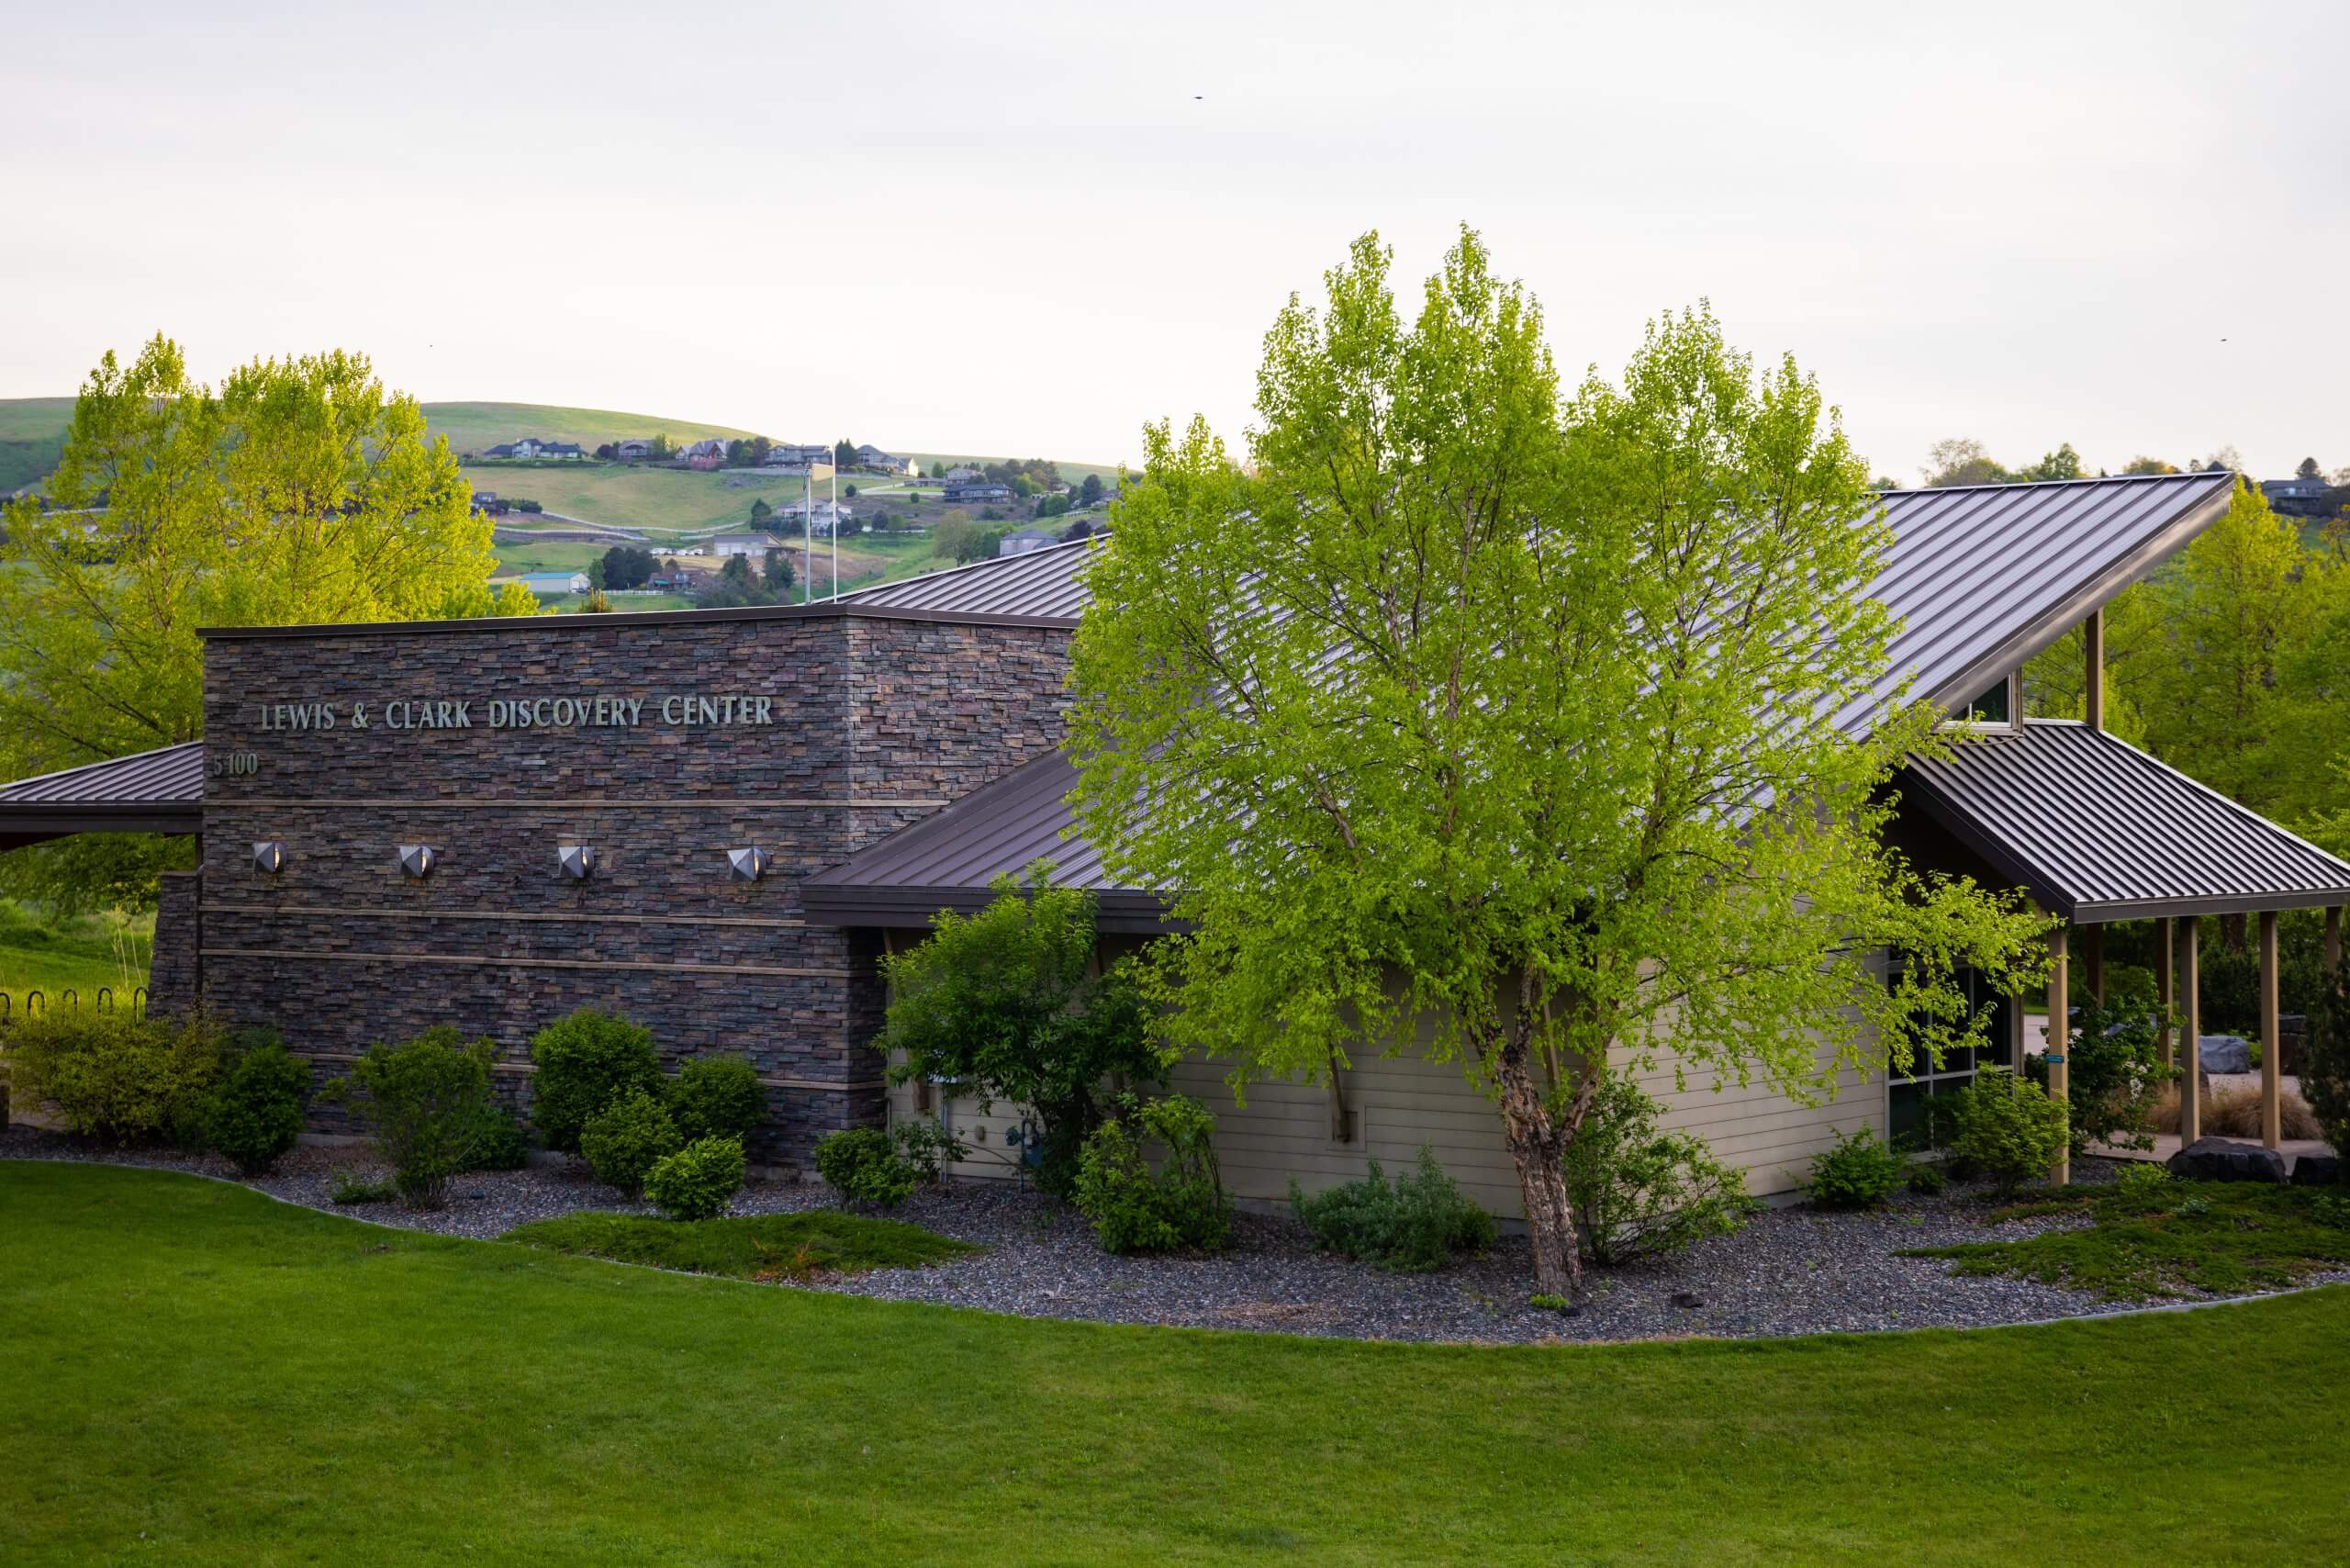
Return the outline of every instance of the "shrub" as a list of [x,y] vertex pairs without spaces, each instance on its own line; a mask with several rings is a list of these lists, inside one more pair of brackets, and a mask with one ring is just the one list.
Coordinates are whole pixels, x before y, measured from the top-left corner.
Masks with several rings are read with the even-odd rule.
[[1561,1162],[1561,1174],[1581,1228],[1580,1243],[1585,1255],[1603,1264],[1623,1263],[1639,1255],[1675,1252],[1707,1236],[1726,1234],[1742,1225],[1751,1208],[1742,1171],[1716,1160],[1702,1139],[1658,1130],[1656,1103],[1628,1077],[1606,1075]]
[[767,1119],[767,1097],[751,1063],[739,1056],[696,1058],[686,1062],[669,1090],[669,1110],[680,1138],[689,1142],[713,1137],[744,1140]]
[[1813,1204],[1829,1209],[1863,1209],[1880,1204],[1905,1184],[1907,1174],[1904,1159],[1866,1126],[1851,1135],[1839,1135],[1833,1147],[1813,1157],[1808,1195]]
[[2180,1076],[2177,1069],[2161,1063],[2157,1032],[2165,1016],[2155,1002],[2152,980],[2141,971],[2124,970],[2109,978],[2108,1002],[2100,1005],[2091,997],[2076,1009],[2066,1050],[2072,1150],[2082,1153],[2092,1142],[2143,1151],[2154,1148],[2154,1116],[2164,1086]]
[[580,1151],[599,1181],[634,1197],[642,1192],[647,1175],[655,1162],[679,1149],[681,1140],[663,1100],[641,1087],[624,1092],[589,1117],[580,1136]]
[[20,1111],[53,1102],[65,1126],[74,1133],[120,1145],[166,1139],[189,1147],[201,1146],[209,1097],[220,1072],[221,1039],[217,1025],[199,1015],[155,1018],[119,1011],[83,1013],[76,1011],[27,1017],[11,1026],[4,1057],[12,1093]]
[[532,1054],[537,1068],[533,1086],[532,1119],[548,1148],[581,1153],[581,1139],[588,1119],[631,1090],[658,1092],[663,1081],[651,1032],[621,1017],[584,1007],[540,1030],[532,1040]]
[[2350,959],[2325,979],[2310,1014],[2299,1073],[2300,1092],[2322,1137],[2338,1150],[2350,1156]]
[[943,1181],[946,1166],[965,1159],[968,1153],[966,1146],[937,1121],[925,1117],[901,1121],[891,1128],[891,1140],[898,1157],[911,1168],[920,1181],[934,1184]]
[[2047,1172],[2068,1141],[2068,1121],[2065,1103],[2051,1099],[2040,1087],[2000,1067],[1985,1067],[1955,1094],[1953,1148],[1962,1157],[1991,1177],[2002,1195],[2010,1195],[2022,1182]]
[[524,1169],[528,1162],[528,1139],[523,1126],[511,1110],[492,1101],[484,1102],[472,1156],[466,1168],[471,1170],[509,1170]]
[[330,1190],[330,1200],[332,1204],[346,1206],[390,1201],[398,1196],[398,1191],[393,1183],[366,1178],[354,1171],[346,1170],[338,1173]]
[[826,1136],[815,1145],[815,1159],[820,1176],[846,1201],[892,1208],[911,1193],[915,1183],[915,1171],[894,1151],[888,1135],[877,1128],[862,1127],[840,1130]]
[[655,1161],[644,1177],[644,1193],[667,1218],[682,1220],[710,1219],[724,1213],[731,1199],[742,1189],[747,1170],[743,1142],[736,1137],[707,1137],[694,1140]]
[[2132,1162],[2124,1166],[2119,1173],[2116,1184],[2118,1191],[2126,1197],[2140,1199],[2160,1196],[2172,1183],[2171,1174],[2164,1165],[2148,1162]]
[[211,1148],[231,1160],[244,1175],[263,1174],[297,1144],[303,1125],[303,1098],[310,1084],[309,1066],[291,1054],[274,1030],[262,1030],[242,1038],[209,1100],[205,1117],[206,1137]]
[[380,1155],[393,1169],[393,1182],[403,1201],[414,1207],[439,1207],[444,1203],[448,1178],[469,1168],[482,1128],[493,1045],[486,1037],[469,1042],[453,1026],[440,1025],[402,1045],[373,1044],[346,1077],[327,1088],[326,1096],[350,1105],[372,1128]]
[[1478,1252],[1492,1242],[1496,1230],[1493,1218],[1466,1197],[1437,1161],[1430,1148],[1422,1146],[1416,1172],[1389,1182],[1375,1159],[1362,1180],[1304,1195],[1292,1179],[1292,1210],[1324,1249],[1397,1271],[1426,1271],[1444,1265],[1455,1252]]
[[1906,1184],[1912,1193],[1929,1196],[1942,1193],[1947,1186],[1948,1176],[1943,1165],[1934,1162],[1917,1162],[1909,1165],[1905,1174]]
[[975,916],[940,913],[927,940],[882,962],[892,996],[882,1046],[903,1056],[890,1075],[898,1082],[931,1078],[962,1085],[987,1107],[999,1099],[1031,1110],[1042,1129],[1036,1180],[1046,1191],[1066,1197],[1073,1188],[1082,1142],[1104,1116],[1101,1087],[1114,1075],[1155,1082],[1164,1069],[1155,1042],[1158,1016],[1129,961],[1097,965],[1096,902],[1081,890],[1049,886],[1040,867],[1031,868],[1024,887],[1005,877],[993,881],[991,902]]
[[[1082,1146],[1072,1197],[1076,1207],[1091,1222],[1102,1246],[1111,1252],[1220,1249],[1229,1242],[1230,1214],[1212,1142],[1214,1118],[1201,1101],[1179,1094],[1144,1101],[1128,1094],[1116,1101],[1117,1114],[1097,1126]],[[1165,1152],[1155,1172],[1145,1154],[1146,1144],[1157,1142]]]

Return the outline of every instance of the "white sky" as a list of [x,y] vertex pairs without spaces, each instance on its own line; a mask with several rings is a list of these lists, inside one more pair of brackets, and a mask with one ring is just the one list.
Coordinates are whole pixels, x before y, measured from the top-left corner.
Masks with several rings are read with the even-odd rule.
[[2350,246],[2350,6],[2333,4],[1608,6],[1097,5],[530,6],[265,6],[170,4],[12,6],[0,55],[0,180],[9,220],[0,286],[16,305],[0,344],[0,397],[70,393],[102,350],[170,332],[207,378],[255,353],[352,346],[417,395],[612,408],[912,450],[1131,459],[1145,419],[1203,410],[1231,438],[1246,425],[1261,335],[1288,291],[1314,291],[1353,234],[1379,229],[1411,291],[1465,218],[1543,301],[1562,369],[1619,368],[1647,316],[1709,295],[1735,342],[1816,370],[1875,469],[1912,482],[1932,440],[1971,434],[2014,465],[2070,439],[2094,468],[2146,452],[2182,463],[2232,442],[2259,474],[2350,463],[2350,386],[2338,363]]

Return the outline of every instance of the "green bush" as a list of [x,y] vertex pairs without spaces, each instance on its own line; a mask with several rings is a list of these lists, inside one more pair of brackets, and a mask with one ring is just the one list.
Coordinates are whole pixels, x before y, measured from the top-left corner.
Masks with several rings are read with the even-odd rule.
[[833,1132],[818,1142],[813,1152],[820,1177],[847,1201],[892,1208],[912,1193],[917,1173],[893,1148],[889,1136],[878,1128],[858,1127]]
[[470,1168],[482,1129],[493,1046],[487,1037],[468,1042],[455,1027],[442,1025],[402,1045],[373,1044],[346,1077],[329,1086],[325,1096],[350,1105],[372,1128],[380,1156],[393,1168],[393,1182],[403,1201],[414,1207],[435,1208],[444,1204],[449,1178]]
[[1292,1178],[1290,1195],[1292,1211],[1324,1249],[1397,1271],[1427,1271],[1445,1264],[1454,1253],[1480,1251],[1491,1243],[1496,1231],[1493,1218],[1466,1197],[1438,1164],[1430,1147],[1422,1146],[1416,1173],[1388,1182],[1377,1159],[1371,1160],[1365,1179],[1305,1195]]
[[303,1122],[303,1100],[312,1079],[308,1064],[289,1052],[274,1030],[261,1030],[241,1038],[208,1103],[205,1116],[207,1142],[247,1176],[263,1173],[297,1143]]
[[968,1157],[968,1148],[937,1121],[925,1116],[901,1121],[892,1126],[890,1134],[896,1155],[911,1168],[921,1182],[935,1184],[944,1180],[946,1167]]
[[622,1017],[584,1007],[540,1030],[532,1041],[532,1055],[537,1069],[533,1081],[532,1119],[547,1148],[581,1153],[581,1140],[588,1119],[632,1089],[658,1094],[662,1087],[660,1065],[650,1032]]
[[1830,1209],[1863,1209],[1879,1204],[1906,1184],[1906,1163],[1903,1158],[1865,1126],[1850,1135],[1839,1135],[1833,1147],[1813,1157],[1807,1193],[1814,1205]]
[[1992,1178],[2002,1195],[2009,1195],[2024,1182],[2047,1173],[2068,1142],[2067,1107],[2006,1068],[1986,1066],[1955,1095],[1953,1151]]
[[2171,1174],[2164,1165],[2148,1162],[2133,1162],[2123,1166],[2118,1176],[2116,1185],[2121,1193],[2131,1198],[2149,1198],[2163,1194],[2174,1182]]
[[2075,1012],[2067,1050],[2071,1148],[2080,1154],[2093,1142],[2144,1151],[2154,1148],[2153,1114],[2163,1086],[2180,1077],[2179,1070],[2162,1063],[2157,1032],[2166,1017],[2156,1002],[2153,980],[2142,970],[2127,969],[2108,973],[2108,1001],[2103,1005],[2087,996]]
[[222,1040],[218,1025],[201,1015],[153,1018],[119,1010],[84,1013],[77,1010],[28,1016],[9,1027],[4,1061],[14,1103],[20,1113],[53,1102],[65,1126],[74,1133],[121,1146],[159,1140],[200,1148],[211,1093],[221,1071]]
[[687,1143],[683,1148],[656,1160],[644,1177],[644,1193],[667,1218],[681,1220],[708,1219],[723,1214],[732,1197],[742,1189],[747,1170],[743,1142],[736,1137],[707,1137]]
[[1947,1186],[1948,1173],[1942,1163],[1925,1161],[1910,1163],[1905,1174],[1906,1184],[1912,1193],[1929,1196],[1942,1193]]
[[528,1141],[526,1132],[513,1111],[492,1101],[485,1101],[468,1170],[509,1170],[524,1169],[528,1162]]
[[330,1195],[330,1204],[341,1206],[354,1205],[390,1201],[399,1196],[397,1188],[391,1182],[368,1179],[354,1171],[345,1170],[337,1173]]
[[750,1061],[738,1056],[696,1058],[686,1062],[669,1089],[669,1110],[680,1137],[689,1142],[711,1137],[746,1140],[767,1118],[767,1092]]
[[[1214,1116],[1200,1101],[1180,1094],[1143,1101],[1130,1094],[1118,1097],[1113,1115],[1095,1128],[1082,1145],[1072,1197],[1075,1206],[1091,1222],[1102,1245],[1111,1252],[1223,1249],[1229,1242],[1230,1213],[1213,1146]],[[1164,1154],[1155,1171],[1144,1150],[1153,1142]]]
[[655,1162],[678,1150],[682,1141],[663,1101],[643,1088],[630,1089],[589,1117],[580,1136],[580,1151],[599,1180],[632,1196],[639,1194]]
[[1660,1108],[1631,1079],[1613,1073],[1606,1077],[1561,1161],[1561,1173],[1580,1229],[1580,1243],[1586,1256],[1602,1264],[1619,1264],[1639,1255],[1675,1252],[1706,1237],[1729,1233],[1741,1226],[1751,1210],[1741,1170],[1716,1160],[1705,1142],[1690,1135],[1662,1132],[1655,1126]]

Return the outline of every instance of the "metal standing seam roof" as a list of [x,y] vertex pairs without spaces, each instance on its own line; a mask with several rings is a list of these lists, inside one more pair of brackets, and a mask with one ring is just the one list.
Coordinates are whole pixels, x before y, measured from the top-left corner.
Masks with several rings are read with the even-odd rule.
[[1093,541],[1080,540],[843,594],[842,603],[898,609],[1068,620],[1073,625],[1091,598],[1078,577]]
[[1961,745],[1952,759],[1913,759],[1894,780],[1902,797],[2031,894],[2049,912],[2081,924],[2206,913],[2235,913],[2350,903],[2350,865],[2107,733],[2076,721],[2029,720],[2014,734],[1988,734]]
[[[1887,671],[1868,700],[1837,718],[1845,726],[1864,725],[1907,678],[1914,693],[1953,707],[2055,641],[2096,606],[2175,553],[2227,507],[2237,476],[2219,473],[1890,492],[1881,498],[1893,536],[1869,590],[1903,621]],[[1152,895],[1105,881],[1097,852],[1080,838],[1062,836],[1074,819],[1062,798],[1075,777],[1064,757],[1043,757],[821,875],[810,884],[811,912],[953,906],[996,874],[1015,873],[1040,857],[1055,862],[1054,881],[1097,890],[1107,912],[1113,897],[1157,902]],[[1048,602],[1051,613],[1077,617],[1089,599],[1078,572],[1087,556],[1085,541],[867,590],[847,599],[922,607],[995,613]]]
[[205,762],[202,742],[190,742],[0,785],[0,847],[14,847],[78,832],[101,831],[188,833],[200,832]]
[[1019,876],[1038,858],[1053,862],[1051,882],[1096,892],[1102,925],[1108,930],[1159,930],[1165,903],[1155,895],[1108,879],[1095,847],[1080,836],[1063,839],[1062,830],[1073,820],[1066,799],[1076,781],[1075,768],[1064,753],[1057,750],[1042,756],[802,884],[802,899],[809,918],[824,923],[921,926],[941,907],[974,912],[989,901],[988,885],[1000,875]]

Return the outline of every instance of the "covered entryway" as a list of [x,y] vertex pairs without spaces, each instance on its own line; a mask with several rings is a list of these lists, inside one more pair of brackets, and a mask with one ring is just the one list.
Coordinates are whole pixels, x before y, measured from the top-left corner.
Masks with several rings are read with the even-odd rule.
[[[2182,1069],[2180,1140],[2199,1137],[2200,1011],[2198,915],[2236,915],[2258,922],[2262,1142],[2274,1150],[2282,1143],[2282,1045],[2279,1024],[2277,915],[2298,909],[2323,910],[2323,957],[2329,972],[2342,962],[2344,905],[2350,902],[2350,865],[2087,722],[2029,719],[2009,731],[1974,737],[1947,760],[1914,760],[1897,778],[1904,810],[1953,841],[1988,875],[2026,890],[2041,909],[2066,923],[2052,934],[2048,1016],[2064,1020],[2076,987],[2104,996],[2103,927],[2122,921],[2155,922],[2155,989],[2164,1006],[2183,1015],[2178,1041],[2164,1031],[2165,1059]],[[2048,1084],[2060,1098],[2068,1088],[2062,1034],[2052,1026]],[[2069,927],[2084,927],[2082,976],[2071,972]],[[2010,1033],[2020,1055],[2022,1031]]]

